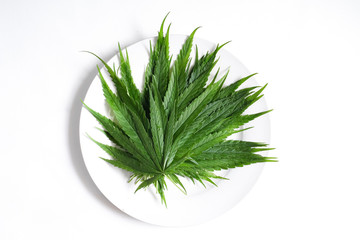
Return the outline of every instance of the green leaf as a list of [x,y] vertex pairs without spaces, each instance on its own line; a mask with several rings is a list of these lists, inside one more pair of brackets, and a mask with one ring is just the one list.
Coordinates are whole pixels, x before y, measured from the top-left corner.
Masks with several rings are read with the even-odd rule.
[[224,120],[224,121],[219,127],[219,129],[233,129],[238,128],[246,123],[247,123],[269,112],[273,110],[270,110],[261,112],[255,114],[243,115],[239,113],[228,118]]
[[257,74],[258,73],[253,73],[255,74],[252,74],[240,79],[233,83],[228,86],[224,87],[220,92],[216,99],[216,100],[224,98],[230,96],[235,93],[235,92],[241,85],[242,84],[247,80],[253,76]]
[[122,51],[119,44],[119,66],[110,66],[98,56],[94,54],[104,65],[116,91],[112,91],[99,68],[98,69],[104,96],[108,105],[114,116],[110,119],[93,110],[84,104],[85,108],[95,117],[102,127],[101,131],[114,145],[107,145],[91,139],[109,155],[111,159],[101,158],[108,163],[116,167],[132,172],[130,179],[139,184],[135,192],[151,185],[155,187],[157,193],[160,197],[162,203],[166,206],[165,194],[168,180],[186,194],[186,189],[181,181],[181,177],[188,178],[194,182],[198,181],[206,187],[206,182],[215,185],[214,179],[226,180],[216,175],[213,171],[243,166],[260,162],[275,161],[275,158],[261,156],[259,152],[271,150],[265,143],[250,142],[237,140],[226,140],[233,134],[247,129],[242,129],[243,125],[269,112],[265,111],[253,114],[244,114],[245,110],[261,98],[265,86],[256,90],[256,86],[241,89],[241,85],[255,74],[244,77],[225,87],[222,87],[228,75],[228,71],[218,80],[219,67],[214,76],[210,77],[219,60],[218,52],[225,44],[216,46],[214,50],[208,52],[201,57],[195,45],[195,60],[191,62],[190,55],[193,48],[194,36],[198,28],[193,31],[185,40],[172,65],[172,57],[169,52],[170,25],[165,29],[166,16],[162,22],[155,44],[150,43],[149,63],[146,67],[144,75],[144,86],[141,92],[136,86],[132,77],[129,56],[126,50]]
[[[187,81],[187,85],[185,89],[179,97],[178,105],[179,111],[182,111],[193,99],[199,95],[205,90],[204,88],[208,80],[210,73],[217,62],[216,59],[216,54],[219,50],[217,47],[216,50],[210,54],[209,53],[196,62],[190,73]],[[227,73],[223,78],[225,81]]]
[[158,172],[150,165],[146,165],[132,156],[132,155],[118,148],[103,144],[95,140],[90,137],[92,141],[93,141],[113,158],[115,160],[104,160],[110,163],[128,171],[130,171],[136,174],[153,174]]
[[168,29],[165,37],[161,36],[162,32],[162,30],[159,34],[159,37],[157,37],[162,39],[160,47],[159,46],[158,58],[154,67],[154,76],[157,80],[157,87],[159,92],[161,96],[164,96],[166,90],[168,85],[169,79],[170,64],[169,49],[169,27]]
[[224,130],[218,131],[210,134],[202,139],[192,147],[191,156],[197,155],[198,154],[204,151],[218,143],[224,140],[228,137],[235,133],[237,133],[241,131],[241,130],[226,129]]
[[[150,55],[149,62],[146,68],[145,73],[145,79],[144,88],[142,96],[142,101],[144,109],[149,110],[149,92],[153,83],[154,85],[153,78],[154,76],[161,82],[156,84],[156,88],[157,87],[161,93],[163,95],[168,84],[169,80],[168,80],[170,68],[169,47],[169,33],[170,27],[169,25],[165,38],[163,34],[164,25],[167,15],[162,22],[154,48],[153,49],[150,41]],[[149,111],[146,112],[149,114]]]
[[218,82],[210,84],[206,90],[199,96],[191,102],[181,114],[175,125],[175,135],[174,133],[175,138],[184,130],[186,126],[192,123],[192,122],[205,107],[216,95],[221,87],[224,81],[218,81]]
[[168,179],[177,187],[185,194],[187,194],[187,192],[184,186],[178,177],[174,174],[167,174]]
[[263,162],[272,162],[276,161],[272,158],[264,157],[260,155],[247,152],[242,153],[229,153],[225,154],[219,153],[203,153],[194,157],[193,158],[198,162],[198,166],[209,171],[220,170],[238,167],[242,167],[246,165]]
[[163,176],[159,174],[157,175],[156,175],[143,181],[138,187],[135,192],[136,192],[141,189],[145,188],[154,183],[160,178]]
[[[144,86],[141,97],[142,103],[144,110],[149,109],[149,88],[152,77],[154,74],[154,67],[156,60],[156,56],[150,40],[150,48],[149,46],[150,52],[149,61],[147,66],[145,70],[144,77]],[[146,113],[149,114],[149,112]]]
[[[154,145],[155,151],[158,157],[160,163],[162,159],[164,148],[164,135],[165,115],[165,111],[163,107],[163,105],[160,99],[159,98],[158,94],[154,93],[155,97],[154,98],[152,92],[150,92],[150,120],[151,126],[152,138]],[[153,91],[158,93],[158,89],[153,89],[155,90]]]
[[127,136],[131,139],[137,147],[143,151],[145,150],[138,135],[138,134],[135,129],[133,121],[126,107],[123,102],[120,101],[117,97],[111,90],[107,84],[99,68],[98,69],[99,75],[102,85],[104,95],[106,100],[110,107],[110,108],[113,112],[118,123],[119,128],[123,130]]
[[149,122],[147,118],[146,117],[145,112],[140,102],[137,102],[130,98],[128,94],[128,91],[125,84],[123,80],[118,77],[115,70],[111,69],[111,67],[103,60],[95,54],[90,52],[88,52],[96,57],[103,63],[109,74],[116,88],[117,92],[117,96],[124,104],[129,110],[140,116],[141,119],[146,129],[149,129]]
[[186,85],[188,70],[188,66],[190,61],[189,57],[192,49],[192,45],[194,36],[198,28],[196,28],[185,41],[175,61],[171,70],[170,81],[173,79],[176,81],[178,88],[179,92],[182,92]]
[[158,170],[161,170],[161,164],[160,166],[161,159],[157,156],[155,151],[153,142],[148,133],[144,127],[139,117],[138,116],[131,113],[131,115],[134,121],[134,124],[145,150],[150,157],[151,161],[154,163]]
[[175,129],[174,128],[175,123],[176,119],[175,120],[176,113],[176,109],[174,109],[170,114],[169,119],[166,124],[164,135],[164,144],[163,163],[163,170],[172,161],[174,157],[176,152],[174,148],[173,147],[173,138]]
[[86,104],[84,104],[85,108],[93,115],[102,126],[106,132],[110,135],[115,144],[125,149],[129,152],[135,157],[142,160],[146,161],[149,157],[146,152],[143,152],[140,148],[139,150],[136,146],[129,138],[114,122],[88,107]]
[[127,50],[126,53],[126,60],[121,49],[120,44],[118,44],[120,60],[120,69],[121,77],[128,91],[129,96],[133,99],[133,101],[138,103],[138,105],[141,101],[141,95],[139,90],[136,86],[133,79],[131,72],[130,64]]
[[163,103],[165,111],[167,116],[169,116],[171,111],[175,108],[176,104],[175,103],[178,93],[177,88],[177,80],[176,82],[174,78],[171,78],[169,83],[168,88],[165,94]]

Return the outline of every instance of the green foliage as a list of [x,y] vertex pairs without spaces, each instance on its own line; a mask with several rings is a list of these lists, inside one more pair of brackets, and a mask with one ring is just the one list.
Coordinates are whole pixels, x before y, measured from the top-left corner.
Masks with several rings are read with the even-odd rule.
[[248,142],[237,140],[226,140],[230,135],[247,129],[240,129],[244,124],[268,112],[267,111],[249,115],[243,115],[244,111],[263,96],[261,94],[265,86],[256,91],[256,87],[238,89],[244,82],[255,74],[240,79],[229,86],[223,87],[228,73],[217,80],[219,69],[211,81],[209,78],[218,60],[217,53],[224,45],[218,46],[212,51],[199,58],[197,48],[194,63],[191,64],[190,54],[193,47],[193,39],[197,28],[187,38],[172,65],[169,53],[169,35],[170,25],[164,33],[165,18],[161,25],[155,45],[150,45],[150,53],[149,62],[144,75],[144,88],[142,92],[135,86],[131,71],[128,53],[124,54],[119,45],[119,56],[120,64],[118,70],[113,69],[99,57],[94,54],[104,65],[115,87],[116,92],[112,92],[98,67],[99,76],[102,84],[104,97],[114,114],[114,119],[110,119],[84,105],[100,124],[103,132],[112,142],[112,147],[91,139],[109,155],[112,159],[101,159],[117,167],[124,169],[133,173],[131,178],[140,183],[136,191],[154,185],[162,200],[165,204],[166,178],[186,194],[186,190],[179,177],[186,177],[204,184],[205,181],[215,184],[212,179],[223,178],[216,175],[213,171],[238,167],[261,162],[275,161],[274,158],[264,157],[258,152],[270,150],[265,143]]

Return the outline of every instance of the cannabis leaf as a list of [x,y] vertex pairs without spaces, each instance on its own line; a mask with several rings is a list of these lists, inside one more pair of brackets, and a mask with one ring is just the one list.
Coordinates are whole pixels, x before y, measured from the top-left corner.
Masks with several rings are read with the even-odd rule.
[[209,80],[210,75],[219,59],[216,55],[225,44],[216,46],[214,50],[207,53],[199,58],[197,47],[194,62],[191,63],[190,54],[193,48],[193,41],[196,29],[189,35],[172,65],[172,58],[169,54],[169,38],[170,26],[164,31],[165,17],[162,23],[154,46],[150,45],[150,53],[149,62],[146,68],[144,78],[144,87],[142,92],[135,86],[131,71],[128,53],[122,51],[119,44],[119,55],[120,65],[118,69],[112,68],[98,56],[94,54],[104,65],[115,87],[115,92],[112,91],[98,67],[99,75],[105,99],[114,114],[112,119],[102,115],[84,104],[85,108],[95,117],[102,127],[101,131],[112,141],[112,146],[103,144],[89,137],[112,158],[103,160],[115,166],[133,173],[131,178],[140,183],[136,191],[154,185],[162,201],[166,205],[165,195],[166,185],[166,178],[186,194],[186,190],[179,177],[184,177],[204,183],[206,181],[215,184],[212,179],[219,178],[213,171],[238,167],[255,163],[276,161],[272,158],[263,156],[258,153],[269,149],[267,144],[226,139],[233,134],[244,130],[239,128],[246,123],[270,111],[265,111],[245,116],[244,111],[262,97],[262,92],[266,86],[259,89],[253,87],[238,89],[242,84],[254,74],[245,77],[223,88],[227,73],[218,80],[219,69],[214,78]]

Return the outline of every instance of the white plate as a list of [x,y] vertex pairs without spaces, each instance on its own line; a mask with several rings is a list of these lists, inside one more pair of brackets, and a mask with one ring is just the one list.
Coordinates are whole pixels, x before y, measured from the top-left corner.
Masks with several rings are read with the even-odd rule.
[[[80,140],[83,157],[87,168],[94,182],[107,199],[122,211],[133,217],[148,223],[165,226],[183,226],[201,223],[217,216],[234,207],[252,188],[260,174],[264,164],[260,163],[219,173],[231,180],[217,180],[218,188],[210,185],[205,189],[199,182],[195,185],[188,181],[184,181],[189,194],[185,195],[169,182],[166,196],[168,208],[161,204],[160,199],[152,187],[145,190],[141,190],[134,194],[136,186],[133,182],[128,183],[130,173],[115,167],[98,158],[108,156],[87,137],[86,133],[102,143],[109,143],[106,137],[94,127],[100,127],[96,120],[84,107],[81,112],[80,125]],[[137,87],[142,88],[144,71],[149,59],[149,42],[154,39],[146,39],[128,47],[128,52],[133,75]],[[216,66],[221,68],[220,73],[225,73],[230,66],[231,68],[226,84],[229,84],[234,81],[250,74],[246,68],[230,53],[223,49],[219,52],[220,60]],[[265,115],[250,123],[254,128],[246,131],[235,137],[239,139],[269,143],[270,137],[269,117]],[[90,87],[84,100],[87,105],[104,115],[108,114],[99,78],[96,76]],[[170,35],[170,54],[174,55],[174,60],[186,37],[181,35]],[[216,45],[207,41],[199,39],[194,39],[194,43],[199,47],[199,57],[206,52],[214,49]],[[247,114],[267,110],[264,98],[262,98],[248,110]],[[241,87],[248,87],[258,85],[252,77]],[[114,56],[109,62],[111,66],[118,63],[118,56]]]

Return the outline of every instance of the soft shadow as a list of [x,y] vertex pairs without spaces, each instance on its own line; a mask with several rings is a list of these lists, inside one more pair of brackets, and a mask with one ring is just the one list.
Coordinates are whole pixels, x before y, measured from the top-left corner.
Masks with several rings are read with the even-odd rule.
[[[93,70],[89,71],[84,77],[83,79],[80,79],[80,85],[77,90],[72,102],[70,116],[69,120],[68,137],[72,163],[75,170],[80,179],[84,186],[94,198],[96,198],[99,202],[113,211],[120,214],[123,217],[128,218],[129,221],[144,223],[134,218],[133,218],[120,210],[107,199],[101,192],[97,187],[90,176],[86,168],[80,148],[79,127],[80,115],[82,107],[81,99],[84,99],[88,89],[92,82],[92,81],[98,73],[96,67],[94,66]],[[110,60],[114,55],[116,51],[101,56],[106,62]],[[79,54],[85,54],[84,52]],[[128,46],[129,44],[125,45]]]

